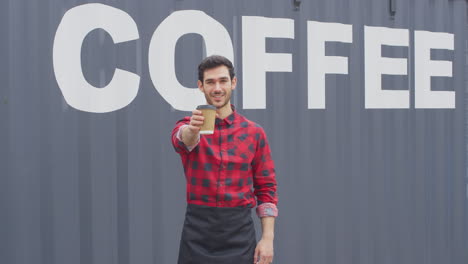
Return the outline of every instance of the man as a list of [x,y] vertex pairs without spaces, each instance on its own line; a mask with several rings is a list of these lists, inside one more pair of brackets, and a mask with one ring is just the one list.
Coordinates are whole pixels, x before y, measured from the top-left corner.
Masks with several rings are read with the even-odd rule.
[[[274,163],[271,157],[270,150],[264,130],[258,125],[238,113],[230,101],[231,95],[237,83],[232,63],[224,57],[215,55],[203,59],[198,68],[198,88],[205,96],[207,103],[216,107],[217,116],[214,135],[200,135],[199,130],[205,120],[200,110],[194,110],[191,116],[178,121],[172,133],[172,144],[181,157],[186,177],[187,208],[180,246],[178,264],[249,264],[253,263],[268,264],[272,262],[273,256],[274,222],[278,212]],[[257,244],[250,210],[258,204],[256,211],[261,220],[262,228],[262,238]]]

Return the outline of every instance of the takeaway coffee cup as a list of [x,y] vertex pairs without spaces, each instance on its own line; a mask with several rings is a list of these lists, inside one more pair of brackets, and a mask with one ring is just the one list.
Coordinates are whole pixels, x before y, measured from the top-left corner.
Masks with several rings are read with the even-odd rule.
[[201,134],[212,134],[214,133],[214,129],[216,114],[216,107],[211,105],[199,105],[196,110],[200,110],[203,114],[204,118],[204,123],[201,128],[200,133]]

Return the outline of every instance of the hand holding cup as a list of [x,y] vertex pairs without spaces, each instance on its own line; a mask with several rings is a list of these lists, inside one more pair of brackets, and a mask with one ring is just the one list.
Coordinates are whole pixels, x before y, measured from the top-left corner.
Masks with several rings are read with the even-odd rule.
[[193,110],[192,113],[192,115],[190,119],[190,122],[187,128],[191,131],[190,132],[194,134],[198,134],[200,131],[200,130],[204,123],[204,117],[201,110]]
[[200,134],[214,134],[214,129],[215,119],[218,115],[214,106],[208,105],[198,106],[197,109],[192,111],[192,116],[190,117],[190,121],[187,127],[183,129],[181,137],[183,142],[188,146],[192,146],[196,145],[198,139]]
[[[203,121],[200,127],[199,133],[202,134],[213,134],[214,132],[215,120],[217,115],[216,111],[216,107],[212,105],[199,105],[196,111],[198,111],[202,113]],[[201,124],[198,122],[194,123],[197,124]]]

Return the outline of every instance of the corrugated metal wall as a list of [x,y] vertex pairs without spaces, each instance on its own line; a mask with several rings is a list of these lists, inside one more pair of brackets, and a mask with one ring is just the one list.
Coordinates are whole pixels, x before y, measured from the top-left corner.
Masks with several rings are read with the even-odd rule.
[[[89,1],[46,1],[7,0],[0,2],[0,51],[0,264],[40,264],[175,263],[185,207],[185,190],[182,166],[170,143],[170,132],[176,120],[188,113],[175,110],[155,89],[148,70],[148,49],[153,32],[164,19],[176,10],[201,10],[221,23],[228,31],[233,42],[235,62],[241,83],[232,100],[240,112],[263,126],[267,132],[277,166],[281,217],[277,218],[274,263],[381,264],[447,263],[463,264],[468,262],[466,105],[467,43],[467,4],[461,0],[396,0],[395,14],[391,16],[389,0],[304,0],[296,11],[292,1],[237,1],[215,0],[132,1],[128,0],[96,1],[123,10],[135,20],[141,37],[135,41],[114,45],[109,35],[102,30],[91,31],[84,43],[82,53],[83,73],[92,85],[103,87],[113,78],[115,66],[142,76],[137,97],[125,108],[107,113],[93,113],[80,111],[69,106],[57,84],[52,61],[52,50],[56,30],[65,12]],[[266,109],[243,109],[242,88],[242,16],[258,16],[295,19],[295,39],[269,39],[266,43],[267,52],[292,53],[293,72],[267,73]],[[408,76],[383,77],[383,86],[410,90],[410,109],[365,109],[364,104],[364,25],[410,29],[410,48],[383,47],[386,57],[408,58]],[[326,109],[307,109],[307,24],[308,20],[353,24],[353,44],[328,44],[327,55],[349,56],[349,74],[326,76]],[[453,78],[433,78],[434,89],[456,90],[456,109],[414,109],[414,30],[454,33],[454,51],[432,52],[433,59],[453,61]],[[197,64],[204,55],[202,37],[187,34],[177,44],[176,62],[177,76],[182,85],[195,87]]]

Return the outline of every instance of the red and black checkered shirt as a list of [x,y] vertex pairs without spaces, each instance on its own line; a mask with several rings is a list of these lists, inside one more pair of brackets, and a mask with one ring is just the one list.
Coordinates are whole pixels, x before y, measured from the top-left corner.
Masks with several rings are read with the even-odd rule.
[[277,201],[275,171],[270,149],[263,128],[239,114],[233,108],[233,113],[224,119],[216,119],[214,135],[201,135],[198,144],[190,149],[181,141],[178,135],[181,127],[190,123],[190,116],[178,121],[172,133],[172,142],[175,149],[180,155],[184,168],[187,185],[186,187],[187,203],[217,207],[240,207],[253,208],[258,203],[257,213],[260,217],[267,216],[277,216]]

